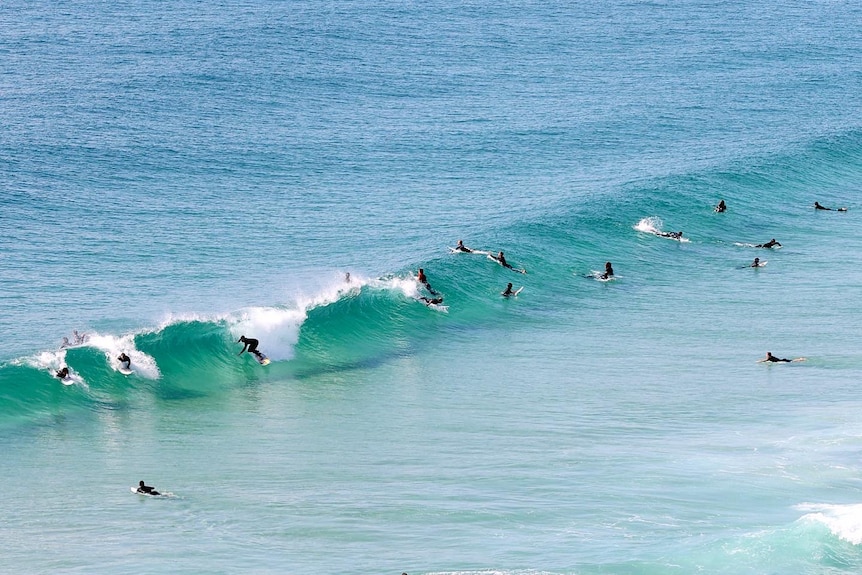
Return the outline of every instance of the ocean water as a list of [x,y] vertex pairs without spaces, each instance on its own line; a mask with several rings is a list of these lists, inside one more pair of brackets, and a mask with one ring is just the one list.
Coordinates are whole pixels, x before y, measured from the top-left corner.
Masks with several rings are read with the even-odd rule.
[[[862,572],[862,219],[862,6],[850,1],[459,2],[186,2],[9,2],[0,6],[0,481],[0,571],[7,573],[330,573],[651,575],[678,574],[835,574]],[[450,254],[458,239],[482,252],[504,251],[520,275],[479,254]],[[447,308],[426,307],[414,276],[422,267]],[[264,367],[240,352],[239,335],[255,337],[273,362]],[[146,497],[129,492],[142,479],[168,496]],[[766,352],[807,361],[770,365],[757,362]],[[75,329],[88,335],[85,345],[59,348]],[[120,375],[116,355],[131,355],[134,374]],[[615,279],[596,281],[606,261],[614,262]],[[516,299],[499,296],[508,282],[524,289]],[[52,375],[64,364],[73,372],[70,386]],[[682,243],[653,233],[683,230]],[[814,211],[814,200],[849,211]],[[773,250],[751,247],[773,238],[783,245]]]

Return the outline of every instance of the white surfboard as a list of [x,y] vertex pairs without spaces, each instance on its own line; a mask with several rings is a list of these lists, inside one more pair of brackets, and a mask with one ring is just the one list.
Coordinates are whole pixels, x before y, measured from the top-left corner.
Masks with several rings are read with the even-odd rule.
[[118,367],[118,372],[126,376],[130,375],[134,373],[132,369],[124,367],[122,365]]

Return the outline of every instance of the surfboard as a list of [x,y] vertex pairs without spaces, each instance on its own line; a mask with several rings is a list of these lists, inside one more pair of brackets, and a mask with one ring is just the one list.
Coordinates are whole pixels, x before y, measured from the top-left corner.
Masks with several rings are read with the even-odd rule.
[[765,260],[766,261],[760,261],[758,265],[756,266],[750,264],[745,266],[740,266],[739,270],[740,269],[754,268],[755,269],[763,267],[769,262]]
[[268,365],[272,362],[271,361],[266,355],[261,352],[258,357],[254,354],[252,354],[258,362],[260,365],[264,366]]
[[59,381],[61,381],[63,385],[68,386],[72,385],[75,383],[74,379],[70,376],[65,377],[67,378],[63,378]]
[[119,373],[120,373],[127,376],[132,374],[133,372],[134,371],[129,368],[127,368],[121,365],[118,368]]

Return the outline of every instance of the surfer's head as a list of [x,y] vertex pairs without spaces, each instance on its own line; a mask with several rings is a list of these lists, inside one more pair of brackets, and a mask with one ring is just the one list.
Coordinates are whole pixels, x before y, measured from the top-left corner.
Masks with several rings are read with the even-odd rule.
[[238,342],[245,342],[246,339],[244,335],[241,335],[239,339],[238,338]]

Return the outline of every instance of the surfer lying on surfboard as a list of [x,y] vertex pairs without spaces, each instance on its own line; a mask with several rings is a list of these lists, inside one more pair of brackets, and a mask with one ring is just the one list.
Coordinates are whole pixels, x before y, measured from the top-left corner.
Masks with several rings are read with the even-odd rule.
[[773,238],[770,241],[763,244],[758,244],[753,247],[760,248],[765,248],[782,247],[780,243],[778,242]]
[[835,211],[843,212],[848,211],[846,207],[839,208],[835,210],[831,208],[825,207],[818,203],[820,202],[815,201],[814,206],[816,210]]
[[498,263],[502,266],[518,273],[526,274],[526,269],[517,269],[507,262],[504,255],[504,251],[500,251],[496,257],[491,253],[488,257],[492,259]]
[[757,361],[760,363],[765,363],[769,362],[773,363],[784,362],[796,362],[805,360],[805,357],[793,358],[795,359],[778,358],[774,356],[768,351],[765,358]]

